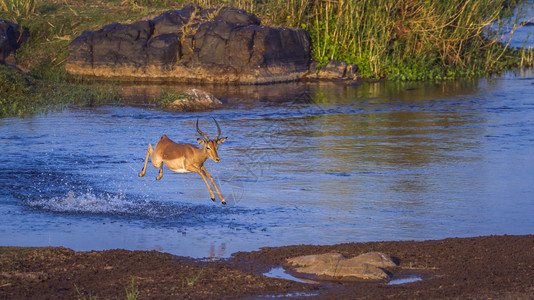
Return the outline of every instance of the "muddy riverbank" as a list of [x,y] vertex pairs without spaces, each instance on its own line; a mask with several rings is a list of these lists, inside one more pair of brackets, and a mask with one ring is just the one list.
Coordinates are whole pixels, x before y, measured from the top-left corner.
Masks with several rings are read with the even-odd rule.
[[[113,299],[126,298],[126,290],[139,292],[139,299],[188,298],[257,298],[277,296],[324,298],[377,298],[414,299],[464,298],[523,299],[534,297],[534,235],[513,236],[505,235],[468,238],[457,238],[429,241],[404,241],[351,243],[328,246],[313,246],[305,245],[265,248],[259,251],[236,253],[227,259],[210,258],[202,260],[176,256],[155,251],[137,251],[115,250],[84,252],[76,252],[66,248],[36,248],[0,247],[0,299],[45,298],[64,299],[89,299],[94,298]],[[270,269],[282,265],[287,257],[333,251],[352,256],[371,251],[381,251],[397,259],[400,264],[396,275],[409,273],[418,275],[422,280],[415,282],[388,286],[385,282],[327,283],[304,283],[264,276]]]

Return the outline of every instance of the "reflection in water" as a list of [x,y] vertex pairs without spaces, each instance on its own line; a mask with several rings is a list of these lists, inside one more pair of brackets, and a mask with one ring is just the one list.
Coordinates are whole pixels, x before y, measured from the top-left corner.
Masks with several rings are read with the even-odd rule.
[[[227,108],[249,106],[256,106],[261,103],[267,107],[274,105],[279,102],[294,102],[309,101],[310,85],[294,82],[276,84],[273,89],[273,85],[227,85],[205,84],[195,85],[194,87],[204,90],[223,100]],[[157,98],[161,95],[163,91],[181,91],[192,87],[190,85],[181,83],[176,83],[171,85],[138,84],[136,85],[124,85],[120,87],[120,91],[127,104],[132,105],[138,105],[142,107],[149,103],[155,103]]]
[[223,242],[216,248],[215,249],[215,245],[210,245],[209,252],[209,257],[207,257],[211,260],[217,260],[222,257],[226,257],[227,256],[226,249],[226,244]]
[[[433,239],[458,236],[532,233],[534,204],[531,200],[534,178],[534,104],[528,95],[534,94],[534,78],[508,74],[492,79],[438,83],[363,83],[354,87],[332,83],[293,83],[265,86],[200,86],[225,100],[225,109],[198,113],[178,113],[164,112],[152,107],[153,97],[164,89],[181,89],[181,86],[124,86],[127,106],[78,108],[21,119],[9,118],[0,120],[0,145],[5,153],[0,159],[0,244],[26,246],[60,245],[80,250],[117,248],[136,249],[155,249],[176,254],[212,258],[225,257],[236,251],[299,243],[326,244],[356,241],[414,239]],[[229,204],[227,208],[212,203],[202,181],[193,175],[168,175],[156,182],[157,170],[151,169],[144,178],[138,178],[148,143],[155,143],[163,133],[179,142],[196,143],[195,119],[207,120],[212,116],[217,119],[227,140],[219,149],[220,163],[206,162]]]

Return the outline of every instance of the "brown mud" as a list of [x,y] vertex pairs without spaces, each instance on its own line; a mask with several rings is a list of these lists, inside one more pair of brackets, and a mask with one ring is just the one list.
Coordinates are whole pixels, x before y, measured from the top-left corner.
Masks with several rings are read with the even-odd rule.
[[[216,259],[200,260],[153,251],[138,251],[116,250],[84,252],[76,252],[69,249],[48,247],[44,248],[0,247],[0,299],[126,299],[126,290],[139,292],[138,299],[177,299],[186,298],[209,299],[256,299],[278,297],[336,299],[448,299],[452,298],[473,299],[534,299],[534,235],[514,236],[505,235],[468,238],[455,238],[432,241],[405,241],[352,243],[328,246],[316,246],[304,245],[268,248],[253,252],[240,252],[227,259]],[[384,282],[326,282],[313,284],[268,277],[261,275],[274,267],[283,266],[286,258],[302,255],[336,252],[352,257],[370,251],[378,251],[388,254],[399,262],[399,267],[393,270],[393,276],[401,274],[414,274],[421,277],[421,281],[396,285],[388,285]]]

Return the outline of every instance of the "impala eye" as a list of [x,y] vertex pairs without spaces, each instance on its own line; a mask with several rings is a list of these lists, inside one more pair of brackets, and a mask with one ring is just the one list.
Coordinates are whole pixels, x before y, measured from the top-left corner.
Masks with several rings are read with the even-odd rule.
[[206,148],[206,149],[210,150],[211,149],[208,145]]

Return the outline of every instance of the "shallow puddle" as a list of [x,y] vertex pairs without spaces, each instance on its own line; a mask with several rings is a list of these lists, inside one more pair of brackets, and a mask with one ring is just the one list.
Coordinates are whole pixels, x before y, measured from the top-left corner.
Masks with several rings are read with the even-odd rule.
[[287,298],[306,297],[312,297],[320,295],[318,293],[304,292],[296,292],[292,293],[283,294],[275,295],[268,295],[260,296],[254,299],[263,299],[282,298]]
[[[261,274],[268,277],[289,280],[304,283],[319,283],[311,280],[306,280],[298,278],[286,272],[284,268],[280,266],[272,268],[269,272]],[[391,280],[387,282],[387,285],[398,285],[416,282],[424,280],[420,276],[414,275],[404,275],[395,275]]]
[[388,282],[387,285],[397,285],[422,281],[422,278],[417,276],[413,276],[409,275],[405,276],[400,275],[398,276],[394,276],[393,279]]
[[283,267],[275,267],[270,270],[270,271],[263,274],[265,276],[275,278],[290,280],[303,283],[314,283],[311,281],[306,281],[293,276],[285,271]]

